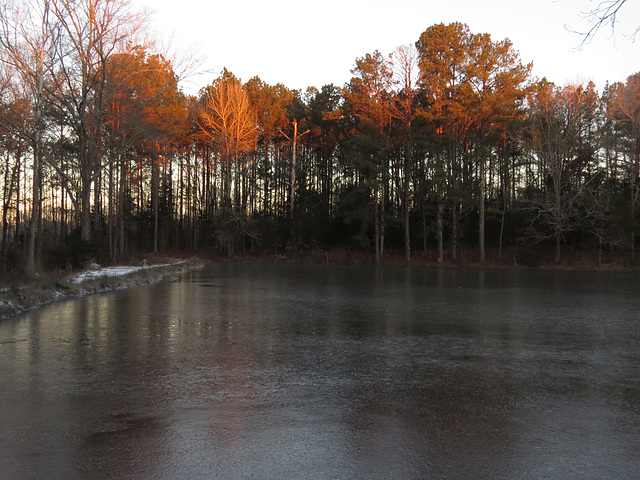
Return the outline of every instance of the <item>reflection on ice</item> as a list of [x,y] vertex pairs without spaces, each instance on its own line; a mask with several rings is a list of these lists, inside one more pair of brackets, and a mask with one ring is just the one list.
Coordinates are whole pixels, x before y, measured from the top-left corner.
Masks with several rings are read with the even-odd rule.
[[640,419],[640,335],[634,315],[640,305],[635,289],[637,274],[577,274],[557,272],[247,265],[226,264],[183,274],[177,281],[63,301],[0,323],[0,382],[0,478],[468,478],[471,471],[473,478],[635,478],[638,454],[637,426]]

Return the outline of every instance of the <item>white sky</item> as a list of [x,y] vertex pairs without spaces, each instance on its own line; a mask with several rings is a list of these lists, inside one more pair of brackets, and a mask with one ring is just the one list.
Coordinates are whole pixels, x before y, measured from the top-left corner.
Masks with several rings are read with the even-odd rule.
[[640,25],[640,1],[628,0],[620,14],[615,38],[611,38],[611,29],[602,30],[594,41],[577,51],[582,37],[567,30],[567,25],[579,31],[588,31],[589,24],[581,14],[596,7],[600,0],[320,0],[313,1],[273,0],[134,0],[153,11],[152,24],[160,38],[173,38],[172,44],[180,48],[198,48],[208,72],[183,86],[188,93],[195,93],[199,88],[212,82],[225,66],[244,82],[257,75],[268,84],[283,83],[287,88],[304,90],[310,86],[320,87],[331,82],[340,87],[349,81],[356,58],[377,50],[386,56],[399,45],[414,43],[423,31],[433,24],[457,21],[468,25],[472,33],[489,33],[494,41],[510,38],[523,63],[534,62],[533,73],[539,78],[546,77],[559,85],[593,80],[600,90],[608,82],[624,81],[626,77],[640,70],[640,33],[635,43],[626,37]]

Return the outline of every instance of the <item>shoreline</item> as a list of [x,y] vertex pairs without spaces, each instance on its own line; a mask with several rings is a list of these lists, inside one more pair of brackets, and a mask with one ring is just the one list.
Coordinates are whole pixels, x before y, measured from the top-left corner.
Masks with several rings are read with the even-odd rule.
[[[0,281],[0,321],[59,300],[155,283],[165,277],[202,267],[208,263],[285,263],[305,265],[331,265],[376,266],[375,259],[370,252],[338,248],[329,250],[316,248],[294,252],[279,253],[273,252],[247,253],[230,257],[211,251],[199,251],[197,256],[187,257],[182,254],[150,255],[136,265],[123,265],[103,268],[95,264],[89,268],[64,275],[44,274],[31,281],[5,280]],[[430,268],[472,268],[590,272],[594,271],[625,272],[638,270],[625,264],[620,257],[609,258],[609,262],[598,265],[590,255],[566,256],[564,262],[559,264],[544,260],[539,254],[531,264],[518,263],[514,254],[512,263],[496,261],[497,255],[490,254],[485,262],[469,260],[475,252],[461,250],[459,259],[440,262],[432,255],[415,254],[408,263],[401,251],[390,251],[378,266]]]
[[[607,255],[599,264],[597,252],[566,253],[562,261],[558,265],[552,261],[552,254],[537,253],[533,255],[526,251],[510,250],[504,252],[503,260],[499,261],[497,251],[487,250],[487,259],[483,262],[477,261],[477,251],[469,249],[461,249],[457,259],[445,258],[443,262],[438,262],[436,253],[430,250],[426,256],[422,251],[413,253],[411,260],[407,262],[402,251],[392,250],[387,252],[378,266],[391,266],[473,268],[554,270],[563,271],[633,271],[639,269],[629,265],[628,260],[622,255]],[[197,257],[215,262],[266,263],[318,264],[335,265],[376,265],[375,258],[371,252],[341,248],[330,249],[317,248],[283,252],[248,252],[231,257],[215,252],[199,251]]]
[[91,268],[68,275],[41,275],[31,281],[14,281],[5,286],[6,280],[0,290],[0,321],[62,299],[146,285],[157,282],[167,276],[178,274],[190,270],[203,267],[207,262],[197,258],[185,259],[165,258],[163,263],[121,266],[101,268],[95,265]]

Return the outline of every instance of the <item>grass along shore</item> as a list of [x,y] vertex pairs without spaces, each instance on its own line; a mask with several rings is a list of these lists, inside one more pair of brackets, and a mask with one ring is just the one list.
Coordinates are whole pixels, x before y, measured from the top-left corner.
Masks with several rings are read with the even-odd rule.
[[168,275],[174,275],[195,268],[201,267],[206,263],[198,258],[190,259],[155,258],[150,264],[143,260],[140,265],[132,265],[104,268],[94,264],[87,270],[66,275],[46,274],[39,275],[34,279],[29,281],[0,279],[0,319],[10,317],[15,315],[67,297],[80,296],[100,292],[142,285],[156,282]]

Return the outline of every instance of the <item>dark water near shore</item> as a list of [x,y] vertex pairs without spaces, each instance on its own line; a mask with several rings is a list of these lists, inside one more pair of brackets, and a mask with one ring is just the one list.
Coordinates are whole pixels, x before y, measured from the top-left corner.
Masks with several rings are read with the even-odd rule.
[[640,278],[636,273],[592,273],[490,270],[223,264],[187,273],[155,285],[68,300],[0,322],[0,479],[137,478],[250,479],[637,479],[640,471]]

